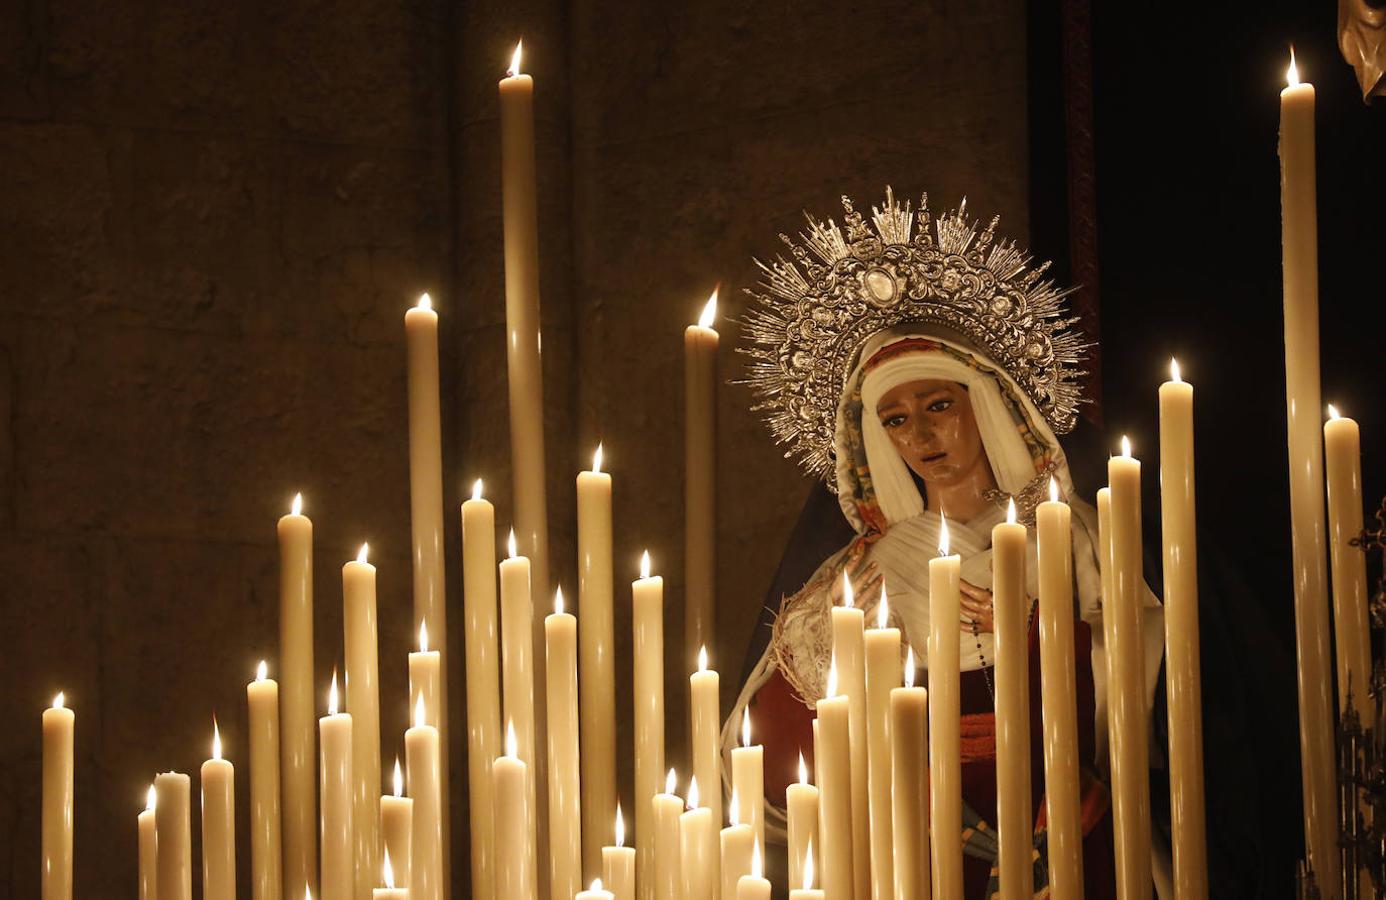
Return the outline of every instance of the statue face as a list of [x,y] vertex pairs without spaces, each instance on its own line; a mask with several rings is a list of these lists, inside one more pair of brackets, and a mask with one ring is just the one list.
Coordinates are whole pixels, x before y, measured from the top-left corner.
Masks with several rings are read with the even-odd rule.
[[924,481],[931,494],[957,488],[971,482],[981,486],[991,483],[991,474],[967,389],[958,383],[936,378],[902,383],[884,394],[878,403],[876,412],[887,435],[910,469]]

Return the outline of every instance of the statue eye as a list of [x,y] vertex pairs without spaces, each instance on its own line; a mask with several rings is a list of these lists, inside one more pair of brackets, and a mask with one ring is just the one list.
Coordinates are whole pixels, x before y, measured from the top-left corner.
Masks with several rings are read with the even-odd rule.
[[897,414],[888,417],[882,420],[882,426],[886,428],[897,428],[905,422],[907,417],[903,414]]
[[936,413],[946,411],[955,403],[951,398],[941,398],[934,401],[927,407],[928,411]]

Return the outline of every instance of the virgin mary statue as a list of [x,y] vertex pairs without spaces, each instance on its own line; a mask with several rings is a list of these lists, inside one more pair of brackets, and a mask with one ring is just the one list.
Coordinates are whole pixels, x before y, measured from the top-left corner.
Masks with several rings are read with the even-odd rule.
[[[781,598],[768,646],[754,658],[723,736],[730,748],[748,706],[765,750],[768,826],[783,825],[783,786],[792,779],[799,754],[812,757],[812,707],[824,694],[832,649],[829,611],[850,584],[870,623],[885,587],[890,618],[920,665],[928,667],[926,638],[930,630],[928,561],[937,555],[945,519],[952,552],[961,555],[961,615],[956,627],[961,665],[961,734],[965,897],[991,897],[996,887],[996,780],[990,532],[1013,502],[1025,522],[1053,487],[1072,507],[1075,641],[1086,897],[1115,897],[1111,821],[1106,783],[1105,658],[1096,510],[1077,493],[1057,431],[1069,431],[1077,420],[1083,345],[1061,310],[1064,295],[1012,242],[996,240],[994,219],[985,229],[968,220],[964,206],[933,220],[925,197],[916,211],[897,202],[890,191],[868,224],[845,197],[845,228],[811,219],[799,243],[782,236],[794,259],[761,264],[765,277],[746,325],[751,384],[774,435],[811,473],[825,479],[851,532],[799,590]],[[1035,535],[1029,530],[1026,582],[1030,606],[1029,654],[1036,893],[1046,897],[1044,774],[1040,724]],[[1148,701],[1153,694],[1162,654],[1162,609],[1148,590],[1143,622]]]

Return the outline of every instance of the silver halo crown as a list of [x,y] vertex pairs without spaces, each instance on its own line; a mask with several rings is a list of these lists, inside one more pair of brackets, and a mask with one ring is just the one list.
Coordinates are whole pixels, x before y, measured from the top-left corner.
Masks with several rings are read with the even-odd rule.
[[798,242],[780,235],[795,260],[754,261],[764,274],[758,288],[745,290],[757,302],[743,320],[748,345],[738,349],[751,358],[746,379],[758,398],[752,409],[762,413],[776,441],[812,475],[826,478],[833,470],[836,413],[845,383],[865,342],[882,330],[910,323],[934,323],[961,334],[1014,379],[1057,433],[1072,431],[1082,401],[1080,364],[1089,345],[1071,327],[1078,318],[1065,316],[1064,299],[1071,291],[1043,278],[1049,262],[1031,268],[1031,256],[1012,241],[995,239],[997,216],[981,231],[967,218],[965,197],[958,209],[932,220],[925,193],[916,212],[899,204],[888,186],[883,207],[873,209],[869,226],[844,195],[845,228],[805,215],[809,226]]

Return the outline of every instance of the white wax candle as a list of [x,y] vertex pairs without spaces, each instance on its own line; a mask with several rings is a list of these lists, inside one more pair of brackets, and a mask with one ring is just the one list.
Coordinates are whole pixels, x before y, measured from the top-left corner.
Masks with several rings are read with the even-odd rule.
[[535,668],[532,639],[534,617],[531,581],[531,560],[517,554],[517,544],[512,530],[508,543],[509,557],[500,563],[503,711],[508,727],[514,727],[517,744],[517,757],[525,763],[525,774],[529,781],[526,797],[528,819],[538,827],[536,770],[537,754]]
[[763,861],[759,845],[754,845],[749,872],[738,879],[733,894],[723,893],[723,898],[733,897],[737,900],[770,900],[772,893],[772,885],[763,875]]
[[159,900],[192,900],[191,824],[190,819],[190,778],[185,774],[170,772],[157,775],[155,781],[156,798],[155,811],[156,830],[157,882]]
[[409,888],[412,900],[441,900],[444,896],[442,857],[442,824],[440,808],[443,804],[441,791],[438,757],[440,750],[437,728],[427,723],[423,698],[420,694],[415,701],[412,727],[405,732],[407,792],[413,801],[411,830]]
[[635,900],[635,877],[636,855],[635,847],[625,847],[625,831],[624,820],[618,803],[615,818],[615,845],[604,847],[602,851],[602,881],[611,892],[615,900]]
[[138,900],[158,900],[157,883],[157,851],[155,811],[158,796],[155,787],[152,783],[148,789],[145,808],[137,816],[138,838]]
[[946,518],[942,517],[940,556],[929,561],[930,591],[930,631],[927,651],[931,843],[933,875],[933,895],[940,898],[958,898],[962,896],[961,764],[959,658],[960,556],[948,554],[948,536]]
[[720,335],[712,326],[716,314],[717,294],[715,289],[705,306],[698,323],[687,328],[684,335],[685,371],[685,626],[684,662],[691,663],[699,649],[711,643],[715,635],[716,525],[717,361]]
[[262,660],[257,668],[255,679],[247,685],[249,736],[251,857],[251,880],[253,900],[281,900],[283,887],[281,834],[279,690],[277,682],[267,677],[267,664]]
[[[469,797],[472,884],[474,896],[488,900],[494,896],[494,846],[491,762],[502,753],[501,706],[498,633],[496,541],[493,504],[483,498],[480,478],[474,484],[472,497],[461,506],[463,557],[464,602],[464,638],[467,706]],[[407,880],[398,883],[408,886]]]
[[564,611],[562,590],[558,589],[555,596],[554,613],[545,618],[548,737],[548,807],[551,825],[548,853],[552,894],[556,898],[566,898],[579,891],[581,886],[581,848],[580,769],[577,652],[577,619]]
[[839,690],[848,698],[850,715],[850,761],[853,859],[860,864],[853,867],[854,891],[857,900],[866,900],[871,890],[869,788],[869,749],[867,739],[867,709],[865,679],[864,627],[863,611],[853,606],[854,598],[850,580],[843,574],[843,605],[834,607],[831,611],[833,650],[836,660]]
[[[664,697],[663,578],[650,575],[650,556],[646,551],[641,559],[641,578],[632,583],[633,676],[635,767],[635,789],[637,798],[653,797],[658,790],[660,773],[664,771]],[[652,885],[658,880],[654,875],[655,834],[652,807],[639,802],[636,808],[637,885]],[[647,900],[646,889],[642,887],[642,900]]]
[[691,755],[694,775],[703,786],[716,785],[718,789],[707,791],[706,804],[713,812],[714,820],[720,823],[723,819],[721,786],[722,779],[720,692],[720,677],[718,672],[709,668],[706,647],[698,651],[698,670],[689,677],[690,693]]
[[[410,505],[412,541],[414,620],[429,623],[434,633],[434,644],[441,657],[436,718],[432,720],[440,735],[439,784],[443,797],[449,796],[446,655],[447,636],[442,483],[441,426],[438,350],[438,318],[428,294],[423,294],[416,306],[405,313],[408,374]],[[450,840],[449,803],[441,809],[443,840],[442,868],[446,895],[450,877]],[[378,749],[369,791],[372,802],[379,789]],[[376,869],[371,870],[372,884]]]
[[41,842],[42,863],[41,892],[43,900],[71,900],[73,888],[74,759],[75,714],[65,706],[64,694],[59,692],[52,706],[42,713],[43,752]]
[[1028,648],[1028,615],[1030,603],[1025,588],[1026,527],[1015,521],[1016,512],[1013,500],[1009,503],[1007,520],[992,529],[995,662],[994,670],[996,727],[998,863],[1002,900],[1030,900],[1033,896],[1033,826],[1030,763],[1031,759]]
[[495,807],[497,898],[520,900],[534,900],[536,893],[535,827],[526,800],[530,778],[527,764],[518,757],[518,741],[513,725],[507,725],[506,756],[498,757],[493,764]]
[[328,714],[319,720],[320,759],[321,881],[321,900],[351,900],[355,891],[355,872],[352,779],[353,722],[351,714],[338,711],[339,697],[336,672],[334,671],[328,695]]
[[214,728],[211,758],[204,762],[200,771],[201,800],[202,894],[204,900],[236,900],[234,769],[230,761],[223,759],[219,728],[214,720]]
[[1353,419],[1341,416],[1329,405],[1330,418],[1324,425],[1324,437],[1336,648],[1339,712],[1348,709],[1348,694],[1363,726],[1372,727],[1375,711],[1370,695],[1371,658],[1367,606],[1366,554],[1363,547],[1350,544],[1363,532],[1363,513],[1359,425]]
[[409,894],[407,886],[397,887],[394,869],[388,849],[383,852],[381,879],[383,887],[372,889],[371,900],[408,900]]
[[717,863],[710,848],[716,846],[716,824],[712,819],[711,810],[700,806],[696,777],[690,779],[687,809],[679,818],[680,867],[682,875],[683,900],[715,900],[718,890]]
[[856,888],[854,847],[852,830],[850,722],[850,700],[839,692],[837,661],[835,655],[831,663],[826,695],[816,703],[817,733],[817,748],[815,756],[820,790],[819,829],[823,844],[823,882],[828,894],[836,900],[846,900],[853,897]]
[[789,900],[825,900],[827,891],[814,888],[816,872],[814,865],[813,848],[812,845],[809,849],[804,870],[803,880],[797,883],[803,886],[790,889]]
[[741,740],[742,746],[733,749],[731,755],[734,796],[739,804],[734,821],[750,824],[755,837],[756,846],[764,846],[765,836],[765,807],[764,782],[763,745],[751,745],[751,726],[748,707],[743,711]]
[[892,753],[890,735],[890,692],[901,684],[901,638],[899,628],[889,627],[889,604],[886,588],[883,582],[875,626],[865,632],[869,801],[871,833],[870,856],[873,896],[879,900],[894,897],[894,855],[892,809]]
[[403,796],[403,776],[398,758],[396,757],[392,779],[393,793],[380,798],[380,830],[382,841],[382,851],[390,856],[393,877],[396,885],[407,889],[410,885],[412,855],[413,799]]
[[675,794],[676,778],[674,770],[670,768],[662,793],[654,795],[651,802],[650,837],[652,848],[649,878],[642,879],[637,869],[637,886],[647,885],[653,900],[680,900],[683,891],[681,868],[679,823],[684,807],[683,801]]
[[280,518],[277,527],[280,556],[280,663],[282,678],[280,699],[282,855],[284,896],[297,900],[310,888],[315,894],[318,889],[315,703],[314,699],[312,521],[302,514],[302,497],[295,495],[290,514]]
[[[581,710],[581,798],[584,872],[597,870],[603,835],[611,820],[617,803],[613,561],[612,540],[612,476],[602,471],[602,448],[600,444],[594,454],[592,470],[579,473],[576,481],[578,528],[579,613],[582,624],[579,634],[579,689]],[[614,893],[619,893],[609,879],[606,886]]]
[[914,686],[915,666],[911,648],[903,672],[905,686],[894,688],[889,695],[893,778],[892,806],[895,892],[896,897],[929,900],[931,893],[928,797],[927,690]]
[[352,711],[352,771],[354,896],[359,900],[368,900],[381,870],[378,825],[379,813],[378,802],[381,779],[380,756],[379,698],[376,580],[376,568],[367,561],[368,546],[363,543],[356,559],[345,564],[342,571],[344,639],[346,670],[345,686],[347,707]]
[[735,897],[737,883],[741,877],[750,873],[753,852],[757,846],[753,830],[749,824],[739,822],[737,818],[738,792],[734,786],[732,794],[731,815],[731,824],[720,831],[719,865],[720,869],[720,897]]
[[1160,419],[1160,473],[1169,755],[1174,882],[1178,897],[1202,900],[1207,894],[1200,671],[1193,429],[1193,386],[1181,380],[1177,362],[1171,359],[1171,380],[1161,385],[1158,392]]
[[614,900],[614,894],[604,888],[602,879],[599,878],[594,880],[588,890],[576,892],[575,900]]
[[788,880],[790,884],[802,884],[805,866],[810,845],[822,845],[818,836],[819,802],[819,789],[808,781],[808,774],[802,753],[799,754],[798,782],[789,785],[786,790],[786,803],[788,855]]

